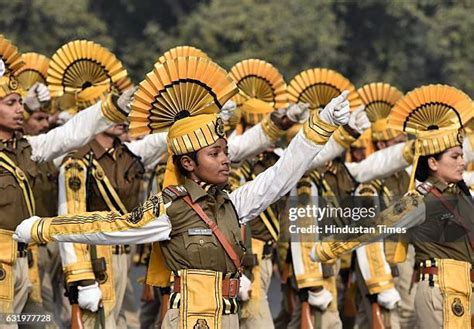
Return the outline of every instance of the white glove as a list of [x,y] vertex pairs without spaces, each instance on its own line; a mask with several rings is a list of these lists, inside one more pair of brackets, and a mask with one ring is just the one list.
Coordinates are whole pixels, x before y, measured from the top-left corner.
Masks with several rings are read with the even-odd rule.
[[379,305],[389,310],[390,310],[394,309],[396,305],[401,299],[399,292],[394,288],[392,288],[385,291],[381,292],[377,294],[377,301]]
[[240,279],[239,293],[238,296],[241,301],[247,301],[250,299],[251,287],[251,281],[244,275],[242,275]]
[[138,86],[136,86],[128,89],[121,94],[117,101],[117,104],[120,109],[121,110],[128,115],[129,114],[131,110],[130,105],[133,100],[133,96],[136,91],[137,89],[138,91]]
[[371,124],[365,111],[365,106],[362,105],[353,112],[350,115],[350,117],[348,125],[354,130],[361,134],[366,130],[370,128]]
[[41,219],[37,216],[33,216],[29,218],[22,221],[16,228],[15,232],[12,237],[13,237],[13,239],[19,242],[25,243],[29,243],[32,241],[31,234],[32,228],[35,222]]
[[319,310],[324,311],[327,309],[328,305],[332,302],[333,298],[332,294],[326,289],[324,288],[320,291],[316,292],[308,291],[308,303],[313,306],[318,308]]
[[5,67],[4,63],[2,59],[0,59],[0,78],[2,77],[5,72]]
[[92,312],[96,312],[99,308],[100,303],[102,298],[102,293],[98,283],[96,281],[95,284],[87,286],[81,287],[83,286],[78,286],[78,304],[82,309],[86,309]]
[[230,120],[233,114],[237,107],[236,103],[232,100],[228,100],[224,105],[219,113],[219,117],[226,123]]
[[287,110],[286,115],[292,122],[299,123],[304,123],[309,117],[309,104],[304,103],[300,103],[296,104],[290,104]]
[[58,126],[62,126],[63,125],[71,119],[71,118],[75,115],[67,111],[63,111],[59,113],[57,117],[56,123]]
[[345,90],[338,96],[332,99],[319,114],[320,118],[326,122],[332,125],[346,125],[349,121],[350,113],[350,109],[349,102],[347,98],[349,94],[349,91]]
[[50,100],[51,98],[49,90],[44,84],[37,82],[28,90],[28,92],[24,101],[25,103],[31,111],[35,111],[39,110],[41,106],[41,102],[46,102]]
[[319,258],[318,257],[316,252],[317,244],[318,243],[314,243],[313,247],[312,247],[309,255],[312,262],[320,262]]

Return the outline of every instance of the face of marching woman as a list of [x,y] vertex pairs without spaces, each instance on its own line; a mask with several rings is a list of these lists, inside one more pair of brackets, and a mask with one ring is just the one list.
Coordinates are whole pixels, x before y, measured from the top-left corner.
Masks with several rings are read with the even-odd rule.
[[460,182],[463,178],[464,166],[463,150],[460,146],[456,146],[447,150],[441,154],[441,156],[437,159],[434,157],[428,157],[428,165],[433,176],[437,178],[443,182],[447,184],[456,183]]
[[24,110],[21,96],[15,93],[11,93],[3,98],[0,98],[0,139],[8,139],[12,137],[14,131],[19,130],[23,128],[23,114]]
[[197,152],[195,160],[186,155],[180,158],[181,165],[188,173],[188,177],[194,180],[197,180],[216,185],[224,185],[227,183],[230,173],[230,161],[228,155],[228,149],[226,140],[221,138],[213,144],[202,149]]

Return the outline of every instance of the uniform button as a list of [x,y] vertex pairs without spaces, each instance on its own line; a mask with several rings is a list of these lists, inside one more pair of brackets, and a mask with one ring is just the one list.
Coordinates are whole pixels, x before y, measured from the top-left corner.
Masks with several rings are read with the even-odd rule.
[[204,240],[200,239],[202,240],[199,240],[199,242],[201,245],[204,244]]

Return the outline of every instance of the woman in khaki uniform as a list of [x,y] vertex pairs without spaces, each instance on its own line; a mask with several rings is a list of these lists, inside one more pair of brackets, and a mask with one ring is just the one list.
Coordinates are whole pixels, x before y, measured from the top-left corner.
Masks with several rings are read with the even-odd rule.
[[[468,189],[463,179],[464,170],[462,128],[473,116],[471,99],[459,90],[445,85],[431,85],[419,88],[409,93],[396,104],[389,117],[389,122],[392,127],[401,129],[416,136],[414,161],[409,194],[381,213],[374,223],[407,228],[407,234],[403,240],[411,242],[415,248],[416,275],[414,280],[419,282],[416,289],[415,308],[418,328],[470,328],[472,265],[474,255],[472,247],[473,239],[472,234],[474,205]],[[366,235],[345,243],[316,244],[314,250],[316,259],[325,261],[359,246],[363,243],[380,238],[380,234],[370,236]],[[406,242],[402,242],[396,249],[396,257],[402,258],[406,251]],[[415,178],[422,183],[415,189]]]
[[[320,114],[314,113],[277,163],[252,181],[229,194],[225,189],[229,174],[229,162],[222,121],[215,114],[236,91],[236,87],[225,71],[209,60],[192,57],[182,57],[162,64],[157,64],[140,85],[132,104],[131,131],[137,133],[153,132],[169,127],[168,142],[170,156],[167,166],[163,193],[153,196],[142,205],[124,216],[114,212],[101,212],[41,219],[32,217],[17,232],[19,240],[38,239],[100,244],[161,242],[155,246],[147,277],[149,283],[156,285],[164,278],[168,280],[172,271],[174,275],[174,286],[164,324],[165,328],[191,327],[238,328],[237,306],[236,299],[239,293],[240,259],[242,251],[239,226],[256,216],[288,191],[298,180],[335,129],[337,124],[346,123],[349,116],[345,93],[333,100]],[[272,129],[282,129],[285,124],[283,118],[279,128],[274,123],[268,122]]]

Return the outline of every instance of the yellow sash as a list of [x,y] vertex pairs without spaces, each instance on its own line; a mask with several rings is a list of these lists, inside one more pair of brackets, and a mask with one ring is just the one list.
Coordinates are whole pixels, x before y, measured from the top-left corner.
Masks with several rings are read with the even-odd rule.
[[180,320],[179,329],[198,328],[202,328],[217,329],[221,328],[221,324],[223,308],[222,285],[222,273],[213,271],[187,269],[189,270],[180,270],[181,284]]

